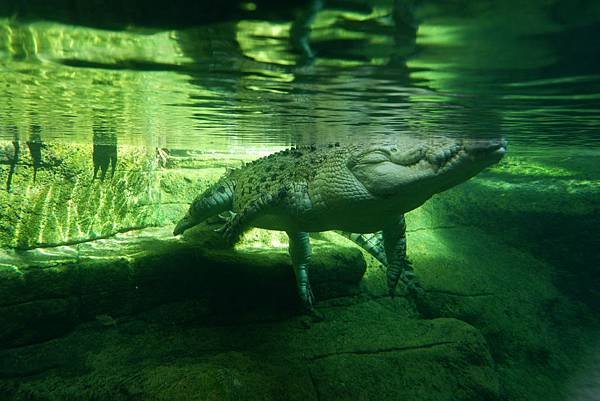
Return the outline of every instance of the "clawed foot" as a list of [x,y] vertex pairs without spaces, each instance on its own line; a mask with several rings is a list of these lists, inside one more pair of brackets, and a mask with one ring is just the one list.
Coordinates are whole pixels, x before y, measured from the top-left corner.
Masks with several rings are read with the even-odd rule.
[[310,309],[306,311],[306,315],[310,317],[313,323],[315,323],[320,322],[324,320],[324,316],[318,311],[313,307],[310,308]]
[[315,300],[314,295],[311,288],[310,283],[308,283],[308,282],[304,285],[299,284],[298,287],[299,296],[302,302],[306,309],[310,309],[313,308],[314,298]]
[[309,320],[305,320],[305,326],[308,327],[310,326],[310,323],[315,323],[320,322],[324,320],[324,318],[323,314],[315,309],[313,305],[309,305],[305,304],[303,306],[303,315]]
[[323,320],[323,315],[315,309],[313,305],[315,298],[309,283],[307,285],[298,287],[299,294],[303,307],[303,312],[312,319],[313,322],[318,322]]
[[205,220],[209,224],[224,224],[231,220],[235,215],[235,213],[231,211],[227,211],[210,217]]
[[406,287],[408,292],[410,296],[420,297],[424,295],[425,291],[422,286],[416,274],[412,271],[405,271],[401,274],[400,278]]
[[235,228],[239,226],[236,221],[236,216],[233,212],[230,217],[218,215],[219,218],[225,220],[225,224],[224,224],[219,228],[215,229],[214,231],[222,235],[225,241],[229,245],[233,245],[237,240],[239,236]]
[[403,270],[398,279],[388,276],[388,291],[389,295],[393,298],[396,294],[396,288],[398,281],[402,281],[406,288],[410,296],[419,297],[423,296],[425,292],[418,278],[415,273],[411,270]]
[[225,223],[231,220],[235,217],[236,214],[233,211],[229,210],[228,211],[218,214],[217,217],[221,222]]

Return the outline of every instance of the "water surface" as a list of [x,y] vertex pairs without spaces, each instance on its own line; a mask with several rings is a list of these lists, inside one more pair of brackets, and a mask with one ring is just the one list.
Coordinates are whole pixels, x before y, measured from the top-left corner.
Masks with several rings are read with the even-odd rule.
[[579,2],[577,7],[561,2],[549,5],[543,1],[526,2],[420,2],[411,6],[389,1],[379,1],[363,6],[332,7],[314,1],[296,7],[295,12],[266,17],[246,2],[244,18],[205,21],[203,25],[155,27],[131,26],[117,30],[29,18],[0,18],[0,139],[40,135],[43,141],[87,143],[116,137],[119,143],[177,148],[238,151],[308,143],[369,140],[374,137],[400,134],[490,137],[502,135],[509,138],[513,152],[597,155],[600,121],[600,74],[595,60],[600,59],[600,44],[597,40],[600,7],[596,1]]

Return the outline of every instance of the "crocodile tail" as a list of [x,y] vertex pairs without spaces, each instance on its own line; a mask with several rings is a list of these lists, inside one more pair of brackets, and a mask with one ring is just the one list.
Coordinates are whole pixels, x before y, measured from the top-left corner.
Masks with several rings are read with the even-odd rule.
[[357,234],[359,233],[352,233],[341,231],[335,231],[339,234],[351,240],[374,257],[385,266],[387,266],[387,260],[385,251],[382,231],[371,233]]
[[173,235],[176,236],[181,234],[189,228],[193,227],[196,223],[194,223],[192,219],[188,218],[186,214],[186,217],[182,218],[177,224],[173,232]]
[[208,218],[231,209],[233,202],[233,195],[235,187],[234,182],[227,178],[223,178],[211,186],[195,199],[192,203],[185,217],[179,221],[174,230],[174,235],[178,235],[182,233],[186,230],[202,222]]

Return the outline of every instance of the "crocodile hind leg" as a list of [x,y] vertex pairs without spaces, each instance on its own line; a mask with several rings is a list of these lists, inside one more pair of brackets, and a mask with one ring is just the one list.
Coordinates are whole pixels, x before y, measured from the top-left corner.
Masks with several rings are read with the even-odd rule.
[[405,284],[410,293],[419,295],[423,291],[412,269],[412,266],[407,257],[406,250],[406,235],[405,237],[406,226],[404,216],[400,215],[393,220],[389,225],[384,228],[383,233],[384,246],[387,260],[387,276],[388,290],[391,297],[395,296],[396,288],[399,279]]
[[291,257],[296,279],[298,293],[303,304],[307,310],[312,311],[314,296],[311,289],[308,277],[308,268],[312,252],[310,243],[309,234],[306,232],[288,232],[289,242],[289,253]]

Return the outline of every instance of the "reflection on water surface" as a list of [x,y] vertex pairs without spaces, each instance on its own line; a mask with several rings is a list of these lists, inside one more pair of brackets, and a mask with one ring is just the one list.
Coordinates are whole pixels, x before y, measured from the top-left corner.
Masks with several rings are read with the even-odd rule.
[[596,146],[600,115],[600,76],[592,60],[600,58],[600,44],[593,40],[595,25],[600,19],[600,7],[594,2],[580,2],[579,8],[558,4],[548,8],[547,3],[481,2],[465,5],[425,2],[378,1],[368,5],[331,6],[312,1],[286,12],[270,16],[246,3],[238,19],[206,21],[201,25],[146,27],[128,26],[117,31],[48,21],[0,18],[0,139],[28,139],[36,130],[44,141],[90,143],[96,126],[109,122],[119,143],[178,148],[242,149],[249,144],[261,149],[292,144],[363,140],[392,134],[494,136],[507,134],[517,152],[525,144],[543,148],[562,146]]

